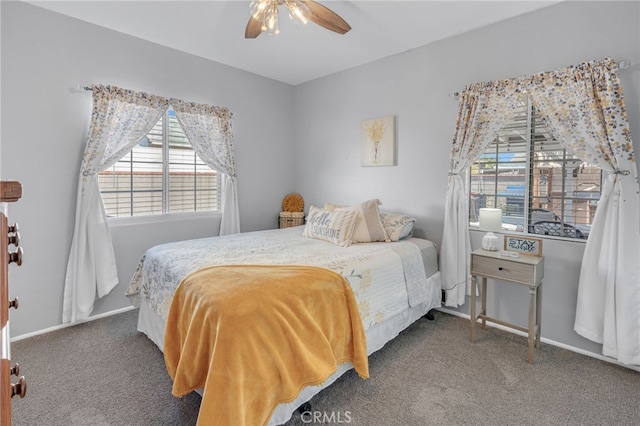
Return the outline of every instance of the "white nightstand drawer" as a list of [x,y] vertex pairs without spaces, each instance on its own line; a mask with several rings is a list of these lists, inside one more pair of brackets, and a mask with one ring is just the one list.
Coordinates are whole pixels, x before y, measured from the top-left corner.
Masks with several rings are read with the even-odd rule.
[[516,282],[528,285],[535,285],[540,277],[536,277],[536,265],[515,260],[497,258],[493,257],[477,256],[479,255],[472,255],[471,274],[484,276],[496,279]]

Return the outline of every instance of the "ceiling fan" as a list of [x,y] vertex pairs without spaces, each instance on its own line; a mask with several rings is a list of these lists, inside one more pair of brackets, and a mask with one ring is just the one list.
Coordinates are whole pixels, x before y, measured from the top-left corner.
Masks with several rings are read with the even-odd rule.
[[326,7],[312,0],[254,0],[250,6],[251,15],[245,31],[245,38],[256,38],[263,32],[274,35],[279,34],[278,19],[278,9],[280,5],[286,5],[290,18],[302,24],[311,21],[325,28],[340,34],[346,34],[351,28],[349,24],[337,14]]

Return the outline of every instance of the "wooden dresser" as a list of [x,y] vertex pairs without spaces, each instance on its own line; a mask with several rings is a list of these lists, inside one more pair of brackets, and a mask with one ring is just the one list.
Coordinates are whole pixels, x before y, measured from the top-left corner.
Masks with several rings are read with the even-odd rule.
[[19,364],[11,365],[10,339],[9,328],[9,308],[18,309],[18,298],[9,300],[8,268],[11,263],[21,266],[22,260],[22,249],[19,245],[19,236],[17,224],[8,225],[6,203],[18,201],[22,195],[22,187],[19,182],[11,181],[0,181],[0,314],[1,336],[0,381],[0,426],[6,426],[11,424],[11,398],[17,395],[24,398],[26,391],[26,382],[24,376],[20,376],[16,383],[12,383],[12,376],[19,376]]

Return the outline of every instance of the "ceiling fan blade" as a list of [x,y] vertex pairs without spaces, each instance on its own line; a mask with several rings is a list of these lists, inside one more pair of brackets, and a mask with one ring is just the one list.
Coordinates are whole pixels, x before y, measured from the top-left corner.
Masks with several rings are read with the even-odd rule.
[[325,28],[340,34],[344,34],[351,30],[351,26],[337,14],[326,7],[312,0],[306,0],[305,3],[311,12],[310,20],[319,25]]
[[245,38],[255,38],[259,36],[262,32],[262,23],[251,16],[245,30]]

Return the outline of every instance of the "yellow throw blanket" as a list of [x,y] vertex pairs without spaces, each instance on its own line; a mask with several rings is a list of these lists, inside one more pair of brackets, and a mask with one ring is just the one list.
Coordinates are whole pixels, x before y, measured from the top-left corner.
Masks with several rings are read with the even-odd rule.
[[339,363],[351,362],[362,379],[369,377],[366,340],[356,301],[349,284],[344,277],[330,270],[311,266],[247,265],[230,265],[205,268],[190,274],[181,282],[172,301],[165,334],[164,355],[169,374],[174,381],[172,392],[174,396],[182,396],[198,388],[204,388],[197,425],[266,425],[278,403],[293,401],[305,386],[320,384],[336,371]]

